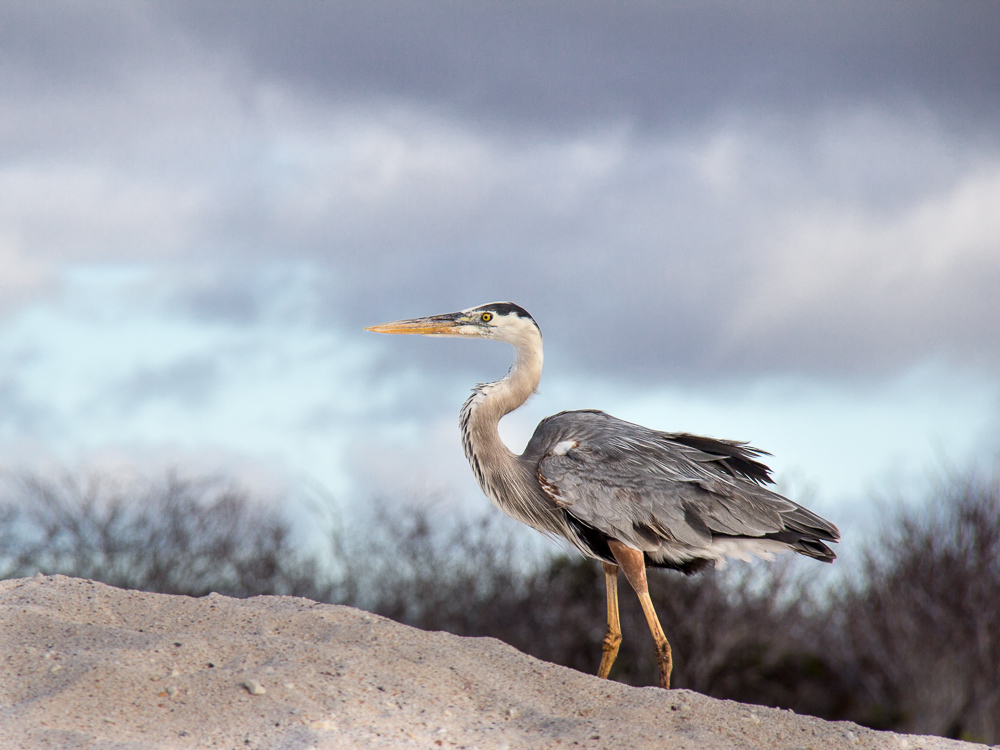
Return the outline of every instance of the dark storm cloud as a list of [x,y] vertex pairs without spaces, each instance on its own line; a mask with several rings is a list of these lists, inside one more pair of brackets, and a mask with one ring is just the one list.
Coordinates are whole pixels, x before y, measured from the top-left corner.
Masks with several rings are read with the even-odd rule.
[[744,2],[655,3],[647,2],[298,2],[178,2],[63,4],[58,12],[33,2],[4,3],[0,11],[0,45],[8,86],[17,81],[43,88],[90,86],[111,89],[143,67],[191,53],[193,44],[243,59],[253,75],[311,89],[323,96],[405,100],[438,106],[473,122],[492,119],[512,126],[571,127],[624,119],[650,128],[693,123],[738,109],[801,110],[846,101],[914,100],[929,104],[944,115],[975,118],[983,126],[1000,111],[1000,69],[997,45],[1000,6],[993,2]]
[[997,46],[1000,7],[984,2],[742,2],[655,3],[651,2],[466,2],[178,3],[162,6],[181,26],[215,46],[221,42],[240,52],[259,73],[312,87],[319,93],[365,97],[382,96],[435,104],[473,121],[492,118],[514,126],[579,127],[595,121],[626,119],[650,127],[697,122],[734,109],[813,108],[844,100],[916,99],[961,115],[984,119],[1000,112],[1000,69]]

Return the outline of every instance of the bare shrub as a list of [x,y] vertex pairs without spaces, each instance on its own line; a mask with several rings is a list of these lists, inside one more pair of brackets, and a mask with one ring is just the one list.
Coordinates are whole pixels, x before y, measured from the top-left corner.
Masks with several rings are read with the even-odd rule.
[[348,534],[336,544],[336,555],[340,558],[345,580],[341,586],[346,602],[423,629],[447,631],[463,635],[496,635],[518,629],[510,616],[510,607],[522,604],[534,583],[536,563],[544,559],[537,544],[506,518],[492,513],[473,518],[456,515],[444,518],[425,506],[390,507],[379,504],[364,524],[363,534]]
[[969,476],[948,478],[931,502],[921,507],[903,506],[889,516],[880,535],[866,549],[860,574],[837,603],[843,660],[852,666],[857,689],[856,719],[869,725],[994,743],[1000,741],[1000,475],[989,480]]
[[81,482],[67,475],[57,482],[27,475],[7,481],[0,508],[0,577],[24,577],[39,572],[89,578],[123,588],[198,596],[214,591],[233,596],[249,596],[267,593],[294,594],[323,599],[330,597],[330,585],[322,585],[316,561],[296,555],[286,522],[277,513],[250,502],[246,492],[216,480],[183,480],[175,476],[124,490],[108,478],[94,475]]

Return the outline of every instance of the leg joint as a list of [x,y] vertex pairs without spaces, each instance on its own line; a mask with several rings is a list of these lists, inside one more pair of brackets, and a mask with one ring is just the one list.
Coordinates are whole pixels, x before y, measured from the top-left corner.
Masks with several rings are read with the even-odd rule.
[[602,642],[604,651],[617,651],[622,641],[622,633],[608,629]]

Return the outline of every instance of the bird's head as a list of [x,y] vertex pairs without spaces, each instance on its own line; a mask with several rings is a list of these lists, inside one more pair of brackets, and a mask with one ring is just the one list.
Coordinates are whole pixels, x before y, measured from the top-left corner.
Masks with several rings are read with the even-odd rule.
[[476,337],[498,340],[517,346],[526,340],[541,335],[539,328],[529,313],[518,305],[508,302],[494,302],[453,313],[403,320],[367,327],[369,331],[392,334],[416,334],[433,336]]

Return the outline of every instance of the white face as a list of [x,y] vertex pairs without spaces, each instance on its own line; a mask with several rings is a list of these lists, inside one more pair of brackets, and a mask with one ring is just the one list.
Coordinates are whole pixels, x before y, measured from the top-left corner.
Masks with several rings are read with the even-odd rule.
[[540,337],[540,331],[532,319],[523,317],[516,312],[501,313],[503,303],[494,303],[467,309],[461,312],[463,323],[468,322],[457,329],[460,335],[470,335],[494,339],[515,345],[528,339],[536,339]]

